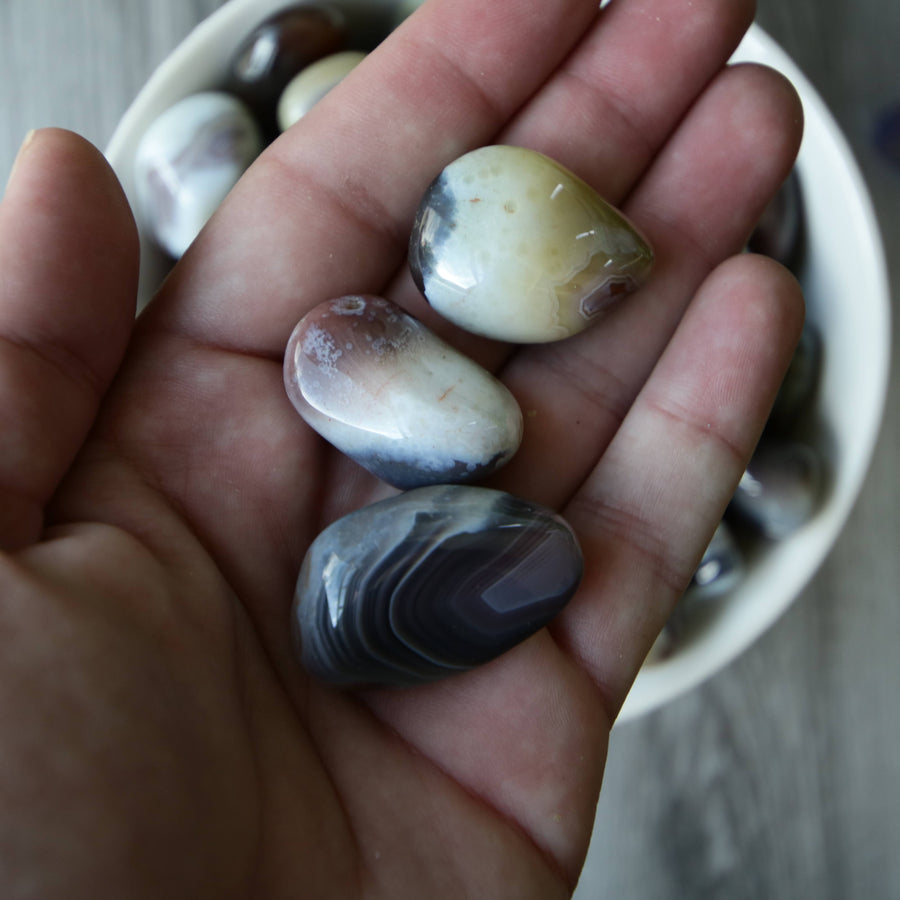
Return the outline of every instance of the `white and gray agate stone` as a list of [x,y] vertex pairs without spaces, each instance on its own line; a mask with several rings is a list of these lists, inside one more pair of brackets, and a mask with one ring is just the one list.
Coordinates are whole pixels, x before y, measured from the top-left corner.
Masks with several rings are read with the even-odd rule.
[[634,290],[648,278],[654,256],[647,242],[629,221],[579,178],[545,155],[516,146],[487,146],[468,153],[447,166],[426,191],[417,213],[410,241],[410,266],[416,284],[436,311],[467,331],[509,342],[538,343],[561,339],[582,331],[595,321],[616,299]]
[[263,141],[254,117],[241,101],[223,92],[209,91],[191,95],[174,104],[151,124],[138,146],[135,164],[135,180],[139,210],[158,243],[174,258],[180,258],[231,189],[262,150]]
[[399,488],[451,482],[467,482],[486,476],[507,462],[519,447],[523,429],[522,413],[512,394],[494,376],[444,342],[419,321],[385,299],[354,294],[315,306],[297,325],[288,342],[284,364],[284,378],[287,395],[304,420],[332,444],[380,478]]
[[278,10],[255,27],[238,48],[229,67],[225,89],[245,102],[261,122],[265,133],[274,137],[277,132],[276,109],[279,98],[287,85],[297,73],[315,61],[343,49],[348,39],[349,23],[343,9],[326,3],[305,2]]
[[408,685],[431,681],[472,668],[497,657],[546,625],[566,605],[581,581],[583,563],[580,547],[569,525],[552,511],[502,492],[472,486],[444,485],[416,489],[367,506],[331,524],[311,545],[299,575],[292,614],[296,644],[303,667],[319,680],[339,686]]
[[304,116],[331,90],[365,58],[365,52],[348,50],[333,54],[308,65],[295,76],[285,88],[278,102],[277,111],[278,124],[281,131],[286,131]]

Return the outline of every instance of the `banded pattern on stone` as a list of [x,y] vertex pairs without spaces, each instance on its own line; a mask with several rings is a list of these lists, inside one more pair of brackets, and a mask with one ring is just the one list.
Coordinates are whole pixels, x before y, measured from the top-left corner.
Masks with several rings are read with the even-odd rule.
[[582,553],[570,527],[553,511],[502,492],[471,486],[450,485],[419,488],[360,509],[332,524],[317,537],[306,556],[298,580],[293,611],[296,639],[303,667],[320,680],[341,686],[408,685],[434,680],[492,660],[540,629],[559,613],[577,589],[582,575]]

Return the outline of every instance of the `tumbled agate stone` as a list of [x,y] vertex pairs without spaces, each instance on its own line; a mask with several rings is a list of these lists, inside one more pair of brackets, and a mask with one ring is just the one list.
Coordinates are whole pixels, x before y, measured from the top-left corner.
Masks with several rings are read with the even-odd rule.
[[410,241],[410,266],[416,284],[436,311],[467,331],[509,342],[536,343],[566,338],[587,328],[618,298],[632,291],[647,280],[654,258],[647,242],[621,213],[605,202],[589,185],[551,159],[531,150],[510,146],[488,146],[468,153],[449,165],[428,188],[418,209]]
[[780,387],[767,424],[768,429],[787,430],[811,409],[821,376],[822,360],[822,339],[817,327],[808,320],[805,324],[787,372]]
[[307,114],[319,101],[365,58],[365,53],[358,51],[345,51],[332,54],[307,66],[290,81],[279,99],[277,110],[278,125],[281,130],[285,131]]
[[267,127],[274,127],[276,105],[286,86],[297,73],[314,61],[336,52],[342,48],[347,37],[347,24],[344,14],[338,9],[326,4],[310,4],[291,7],[272,15],[254,29],[238,49],[230,65],[226,88],[244,100]]
[[176,259],[181,256],[237,181],[262,150],[262,139],[255,120],[243,103],[224,92],[208,91],[191,95],[176,103],[153,121],[139,143],[135,163],[135,183],[139,213],[161,247]]
[[790,268],[795,266],[801,253],[803,238],[803,203],[799,177],[795,169],[790,174],[765,209],[748,242],[748,249],[775,259]]
[[811,519],[819,504],[823,487],[823,466],[818,454],[811,446],[799,441],[767,439],[760,442],[732,498],[729,509],[767,538],[775,540],[784,539]]
[[311,545],[299,575],[293,609],[293,624],[301,663],[316,679],[340,686],[409,685],[435,680],[482,664],[502,654],[547,624],[568,602],[580,582],[583,564],[579,545],[569,525],[552,511],[502,492],[472,486],[448,485],[419,488],[365,507],[331,524]]
[[727,524],[723,520],[718,526],[693,576],[685,596],[719,597],[733,589],[741,580],[744,570],[743,557]]
[[289,398],[304,420],[327,440],[383,480],[402,488],[441,483],[470,481],[488,475],[509,460],[520,444],[523,426],[521,410],[510,392],[492,375],[443,341],[416,319],[385,299],[359,295],[340,298],[318,305],[299,322],[288,342],[284,365],[284,381]]
[[718,526],[687,589],[676,605],[655,643],[648,657],[649,663],[658,662],[672,656],[684,647],[722,607],[728,595],[741,582],[745,572],[744,558],[728,524],[722,520]]

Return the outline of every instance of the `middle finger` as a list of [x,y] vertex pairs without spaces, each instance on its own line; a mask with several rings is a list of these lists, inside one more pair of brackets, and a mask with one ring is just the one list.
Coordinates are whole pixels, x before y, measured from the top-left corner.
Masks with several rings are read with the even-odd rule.
[[[656,252],[656,266],[650,281],[632,297],[627,298],[596,326],[568,341],[528,348],[512,357],[501,374],[525,411],[525,436],[516,458],[498,475],[497,485],[552,506],[562,506],[599,458],[662,352],[699,285],[716,265],[742,248],[765,203],[788,173],[800,140],[802,116],[794,90],[775,72],[753,66],[739,66],[723,72],[692,110],[625,204],[625,211],[648,236]],[[547,460],[557,461],[550,473]]]

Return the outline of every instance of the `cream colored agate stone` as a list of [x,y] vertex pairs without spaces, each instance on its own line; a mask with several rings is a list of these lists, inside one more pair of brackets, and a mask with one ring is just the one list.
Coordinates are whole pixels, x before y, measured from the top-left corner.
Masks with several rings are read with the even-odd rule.
[[304,116],[334,87],[365,58],[366,53],[358,51],[342,51],[313,62],[298,73],[285,88],[279,100],[277,110],[278,123],[281,130],[286,131]]
[[441,483],[468,482],[486,476],[507,462],[519,447],[524,423],[518,403],[506,387],[486,370],[451,347],[412,316],[381,297],[353,295],[326,302],[312,309],[297,325],[289,340],[283,365],[286,392],[302,418],[332,444],[380,478],[401,489]]
[[515,343],[539,343],[566,338],[587,328],[617,299],[639,287],[647,279],[653,263],[652,249],[632,224],[582,180],[550,158],[522,147],[494,145],[472,151],[447,166],[426,191],[416,216],[410,242],[410,266],[414,279],[433,309],[463,329],[488,337]]

